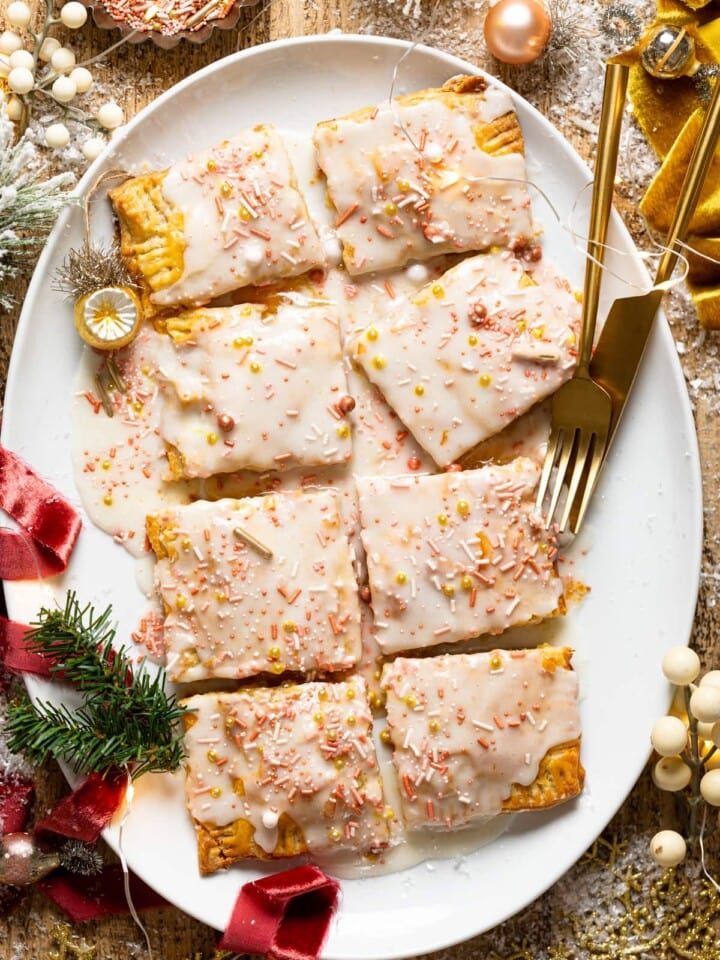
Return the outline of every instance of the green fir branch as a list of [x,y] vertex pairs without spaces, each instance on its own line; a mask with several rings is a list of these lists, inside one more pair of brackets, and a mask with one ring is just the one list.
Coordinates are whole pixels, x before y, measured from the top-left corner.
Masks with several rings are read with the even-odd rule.
[[164,673],[150,674],[143,663],[134,671],[131,658],[124,648],[115,651],[113,644],[116,632],[111,623],[112,607],[97,615],[92,605],[81,606],[74,592],[68,592],[64,610],[42,609],[26,639],[29,649],[52,660],[51,672],[77,687],[82,697],[82,706],[77,709],[42,701],[32,704],[28,699],[11,705],[7,726],[9,750],[24,753],[32,763],[41,764],[51,755],[69,762],[78,771],[103,773],[114,767],[127,767],[134,779],[143,773],[173,770],[182,762],[183,750],[180,722],[185,711],[164,689]]

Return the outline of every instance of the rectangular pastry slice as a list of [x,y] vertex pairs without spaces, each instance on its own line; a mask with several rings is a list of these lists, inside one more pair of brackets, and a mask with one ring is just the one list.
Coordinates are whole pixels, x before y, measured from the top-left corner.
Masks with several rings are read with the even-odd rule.
[[383,669],[383,687],[386,692],[388,725],[394,750],[393,761],[399,779],[403,818],[408,829],[426,828],[448,830],[468,824],[477,818],[508,812],[544,809],[574,797],[581,792],[585,773],[580,762],[580,728],[576,674],[571,667],[571,649],[544,647],[533,650],[518,650],[416,659],[398,658]]
[[375,313],[369,326],[351,340],[347,351],[377,386],[416,439],[440,466],[452,463],[477,444],[495,434],[556,389],[572,375],[577,359],[576,345],[580,306],[568,282],[546,263],[526,263],[506,250],[469,257],[406,301],[388,301],[385,311]]
[[144,284],[147,304],[151,311],[182,304],[195,305],[244,286],[295,276],[323,263],[325,254],[298,188],[286,149],[276,130],[271,125],[259,125],[167,168],[134,177],[109,193],[119,221],[122,252]]
[[240,469],[277,470],[299,465],[329,465],[346,462],[351,456],[350,428],[337,404],[347,391],[339,338],[337,315],[332,304],[314,305],[301,297],[297,303],[282,301],[273,306],[247,303],[232,307],[197,309],[167,319],[168,340],[157,373],[163,387],[160,429],[167,446],[170,469],[175,477],[207,477]]
[[527,190],[523,138],[508,92],[487,85],[484,78],[463,76],[450,79],[442,88],[424,90],[317,125],[314,137],[319,165],[326,177],[328,194],[336,213],[336,226],[346,267],[351,275],[401,266],[411,259],[423,259],[447,252],[451,253],[526,244],[534,233]]
[[269,860],[305,854],[324,857],[350,852],[366,856],[389,846],[391,812],[386,808],[372,736],[372,716],[361,678],[339,683],[313,683],[275,688],[251,688],[240,692],[200,694],[182,702],[192,713],[185,714],[186,790],[187,806],[196,828],[200,872],[205,875],[243,859]]
[[534,521],[534,491],[539,475],[538,465],[520,457],[509,464],[427,476],[358,479],[363,544],[366,551],[373,610],[379,643],[386,654],[460,641],[486,634],[499,634],[510,627],[530,623],[551,616],[563,608],[563,586],[553,564],[557,552],[553,537]]
[[350,548],[341,518],[337,494],[331,490],[308,493],[300,491],[273,494],[241,500],[198,501],[147,517],[147,532],[156,557],[155,582],[165,609],[164,637],[168,652],[168,674],[173,681],[188,682],[214,677],[242,678],[264,673],[346,670],[356,664],[361,648],[358,599]]

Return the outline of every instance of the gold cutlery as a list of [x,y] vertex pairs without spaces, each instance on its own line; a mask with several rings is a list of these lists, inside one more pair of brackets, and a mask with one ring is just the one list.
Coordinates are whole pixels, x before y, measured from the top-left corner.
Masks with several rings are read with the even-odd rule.
[[609,63],[606,67],[588,236],[578,363],[573,377],[559,388],[552,398],[551,430],[537,494],[536,507],[540,513],[556,467],[545,524],[549,528],[555,515],[563,486],[567,478],[567,493],[559,525],[560,532],[565,529],[572,512],[573,516],[572,531],[577,532],[585,512],[602,460],[613,416],[613,408],[610,394],[590,377],[590,362],[599,297],[605,241],[612,204],[613,188],[629,71],[626,65]]

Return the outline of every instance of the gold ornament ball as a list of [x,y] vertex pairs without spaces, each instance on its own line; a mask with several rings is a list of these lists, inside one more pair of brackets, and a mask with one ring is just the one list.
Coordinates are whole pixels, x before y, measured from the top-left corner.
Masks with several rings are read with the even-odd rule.
[[488,50],[496,59],[509,64],[523,64],[533,62],[541,56],[546,48],[550,38],[552,27],[550,15],[541,0],[499,0],[488,11],[484,25],[484,36]]
[[646,71],[653,77],[661,79],[674,79],[684,76],[689,76],[696,72],[699,65],[695,55],[695,43],[685,27],[671,24],[660,24],[650,28],[640,43],[641,62]]

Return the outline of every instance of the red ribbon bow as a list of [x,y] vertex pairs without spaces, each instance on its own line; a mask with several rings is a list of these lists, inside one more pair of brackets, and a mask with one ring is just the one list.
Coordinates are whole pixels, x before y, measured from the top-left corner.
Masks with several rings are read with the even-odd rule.
[[270,960],[315,960],[319,955],[336,908],[339,895],[339,884],[314,866],[305,865],[246,884],[242,888],[234,907],[230,922],[220,945],[220,949],[264,955]]

